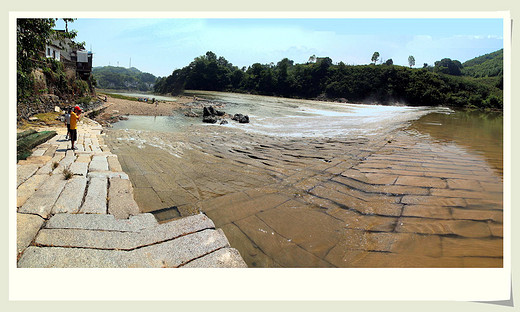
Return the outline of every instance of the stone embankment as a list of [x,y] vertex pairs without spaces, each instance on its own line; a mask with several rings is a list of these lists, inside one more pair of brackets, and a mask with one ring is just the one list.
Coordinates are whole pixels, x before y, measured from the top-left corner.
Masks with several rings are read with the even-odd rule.
[[101,125],[85,117],[79,124],[77,150],[70,150],[70,141],[65,140],[65,128],[54,129],[59,133],[52,140],[38,146],[27,160],[20,161],[17,166],[17,251],[18,267],[35,267],[42,268],[53,267],[134,268],[165,267],[247,267],[236,249],[231,248],[225,235],[205,214],[199,214],[159,224],[151,213],[142,213],[133,197],[133,189],[127,174],[123,171],[116,155],[112,154],[105,144]]

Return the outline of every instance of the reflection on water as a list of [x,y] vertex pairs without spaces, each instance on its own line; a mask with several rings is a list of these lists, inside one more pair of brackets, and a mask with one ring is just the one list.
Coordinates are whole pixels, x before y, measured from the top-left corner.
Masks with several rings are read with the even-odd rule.
[[441,142],[452,142],[470,149],[485,157],[489,164],[501,175],[503,175],[503,114],[474,111],[454,111],[450,113],[440,113],[436,112],[425,115],[411,124],[409,128],[422,134],[427,134],[432,138]]

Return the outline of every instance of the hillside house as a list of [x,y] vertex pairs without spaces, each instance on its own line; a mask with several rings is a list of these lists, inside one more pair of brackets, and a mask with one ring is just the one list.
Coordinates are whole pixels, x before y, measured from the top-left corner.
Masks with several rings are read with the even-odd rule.
[[76,73],[76,75],[82,79],[87,80],[92,70],[92,64],[93,52],[76,48],[73,42],[69,39],[53,39],[45,46],[45,57],[54,59],[63,63],[66,69],[71,70]]

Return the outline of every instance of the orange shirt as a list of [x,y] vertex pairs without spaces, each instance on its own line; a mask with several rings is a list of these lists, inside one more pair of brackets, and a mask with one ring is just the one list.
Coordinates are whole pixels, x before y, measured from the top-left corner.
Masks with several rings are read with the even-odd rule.
[[77,121],[79,120],[79,116],[78,115],[77,116],[75,112],[71,112],[70,123],[70,129],[77,129]]

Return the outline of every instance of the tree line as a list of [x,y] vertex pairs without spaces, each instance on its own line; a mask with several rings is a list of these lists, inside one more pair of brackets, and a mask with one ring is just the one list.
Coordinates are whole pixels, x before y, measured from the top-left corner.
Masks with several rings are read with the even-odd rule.
[[[223,57],[210,51],[203,55],[195,58],[188,66],[174,70],[170,76],[158,78],[154,87],[154,93],[178,95],[186,90],[224,91],[312,99],[324,99],[358,103],[366,102],[388,104],[397,102],[412,105],[444,105],[460,107],[472,107],[502,109],[502,94],[501,87],[495,80],[491,81],[462,75],[462,63],[445,58],[431,66],[424,64],[423,68],[414,68],[394,65],[388,61],[379,65],[348,65],[342,62],[336,64],[328,57],[311,57],[307,63],[297,64],[286,57],[277,63],[263,64],[255,63],[250,66],[239,68],[233,65]],[[408,63],[415,64],[415,59],[411,56]],[[374,54],[372,58],[377,61],[379,54]]]

